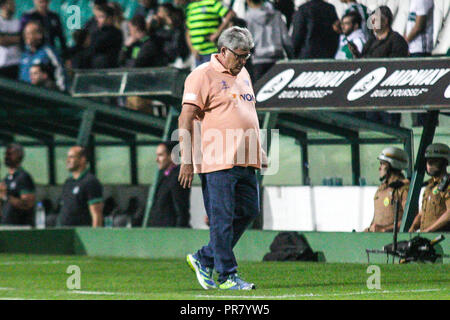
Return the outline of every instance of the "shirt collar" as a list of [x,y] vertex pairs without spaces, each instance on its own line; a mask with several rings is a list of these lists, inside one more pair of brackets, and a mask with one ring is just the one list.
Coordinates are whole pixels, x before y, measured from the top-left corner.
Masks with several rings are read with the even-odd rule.
[[78,181],[80,180],[88,173],[89,169],[90,168],[86,168],[79,176],[77,179],[74,178],[73,174],[71,174],[72,179],[75,179],[73,180]]
[[217,71],[221,73],[225,73],[230,75],[233,76],[228,69],[226,69],[218,59],[218,54],[212,54],[211,57],[210,61],[213,68]]
[[9,174],[9,171],[8,174],[8,179],[11,180],[15,178],[19,172],[20,171],[24,169],[21,166],[15,169],[13,174]]

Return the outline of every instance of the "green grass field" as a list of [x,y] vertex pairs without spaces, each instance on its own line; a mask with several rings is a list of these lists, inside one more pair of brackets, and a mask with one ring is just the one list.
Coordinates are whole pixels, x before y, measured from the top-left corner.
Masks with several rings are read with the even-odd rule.
[[[257,285],[257,289],[250,292],[236,291],[203,290],[198,284],[194,274],[183,260],[158,260],[114,258],[97,258],[86,256],[57,256],[0,254],[0,299],[103,299],[125,299],[148,300],[161,299],[168,300],[237,299],[241,300],[264,299],[278,300],[325,299],[450,299],[450,266],[439,264],[434,265],[424,264],[393,265],[379,264],[381,272],[381,289],[368,289],[366,284],[369,275],[365,264],[340,264],[289,262],[240,262],[240,273],[243,278],[253,282]],[[66,283],[71,274],[65,273],[70,265],[79,266],[81,273],[79,290],[68,290]]]

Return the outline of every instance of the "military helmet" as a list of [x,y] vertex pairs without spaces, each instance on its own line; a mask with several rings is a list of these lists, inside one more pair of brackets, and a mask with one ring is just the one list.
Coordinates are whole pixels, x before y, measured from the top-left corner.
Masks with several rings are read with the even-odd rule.
[[447,160],[447,164],[450,164],[450,149],[446,144],[440,143],[433,143],[435,144],[430,144],[426,149],[425,154],[425,158],[440,158],[445,159]]
[[384,149],[383,149],[377,159],[380,160],[388,162],[391,166],[392,169],[401,170],[406,169],[408,166],[408,157],[407,153],[403,150],[395,147],[388,147]]

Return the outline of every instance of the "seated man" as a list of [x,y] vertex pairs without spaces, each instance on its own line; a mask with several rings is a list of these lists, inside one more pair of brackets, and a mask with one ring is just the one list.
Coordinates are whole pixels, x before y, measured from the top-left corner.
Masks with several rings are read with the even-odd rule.
[[450,177],[445,168],[450,164],[450,149],[446,144],[436,143],[428,146],[425,152],[426,164],[426,171],[432,178],[426,183],[426,187],[423,194],[422,206],[420,212],[415,218],[409,232],[414,232],[418,230],[421,232],[450,232]]
[[179,184],[178,179],[180,167],[172,162],[171,154],[175,144],[170,142],[163,142],[158,145],[156,152],[156,160],[161,173],[150,214],[149,226],[156,227],[190,227],[190,215],[189,211],[190,207],[190,189],[185,189]]
[[393,231],[396,212],[398,203],[398,226],[400,226],[403,213],[406,202],[409,189],[409,181],[404,176],[401,171],[407,168],[408,164],[408,157],[405,151],[394,147],[386,147],[377,158],[380,162],[379,172],[381,184],[375,194],[374,201],[374,217],[370,227],[364,230],[366,232],[388,232]]
[[25,48],[21,58],[19,69],[19,80],[26,82],[31,83],[30,72],[31,66],[42,63],[51,65],[54,71],[53,76],[56,82],[56,84],[59,90],[64,91],[66,87],[65,78],[63,67],[60,59],[53,48],[45,43],[42,28],[39,22],[32,20],[25,25],[23,36],[24,36]]

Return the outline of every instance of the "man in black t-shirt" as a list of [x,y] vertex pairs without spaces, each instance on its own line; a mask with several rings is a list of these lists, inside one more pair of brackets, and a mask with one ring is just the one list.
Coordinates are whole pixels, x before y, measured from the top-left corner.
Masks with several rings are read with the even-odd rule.
[[88,162],[88,158],[85,148],[80,146],[73,146],[68,153],[66,163],[67,169],[71,172],[71,176],[67,179],[63,187],[60,206],[61,207],[58,218],[58,225],[63,226],[86,226],[99,227],[103,226],[103,187],[94,175],[90,173],[87,166]]
[[0,183],[0,198],[2,202],[1,224],[8,225],[25,225],[34,226],[35,187],[32,177],[20,166],[24,158],[24,151],[22,146],[14,143],[7,146],[5,154],[5,164],[8,169],[8,173],[3,182]]

